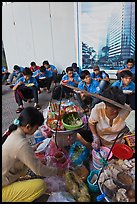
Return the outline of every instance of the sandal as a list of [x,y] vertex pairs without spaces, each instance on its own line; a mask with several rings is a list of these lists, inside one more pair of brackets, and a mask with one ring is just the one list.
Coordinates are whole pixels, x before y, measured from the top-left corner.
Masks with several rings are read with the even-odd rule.
[[16,111],[16,113],[20,113],[24,108],[19,107]]

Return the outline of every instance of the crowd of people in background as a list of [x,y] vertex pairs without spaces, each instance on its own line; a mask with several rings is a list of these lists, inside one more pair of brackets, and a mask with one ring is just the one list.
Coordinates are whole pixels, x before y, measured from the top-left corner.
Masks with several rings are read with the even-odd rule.
[[[39,66],[34,62],[30,62],[30,67],[21,67],[16,64],[13,68],[13,72],[9,73],[7,68],[2,67],[2,82],[6,82],[5,84],[10,86],[14,92],[15,100],[18,106],[16,113],[20,113],[18,118],[10,125],[8,129],[4,134],[2,138],[2,202],[32,202],[44,194],[48,184],[42,179],[48,176],[64,176],[65,170],[63,169],[49,166],[41,163],[34,153],[40,143],[38,143],[33,146],[27,141],[27,135],[33,135],[38,128],[44,123],[44,117],[41,111],[37,111],[41,109],[39,102],[39,95],[42,89],[47,92],[47,94],[51,92],[51,85],[53,82],[54,88],[59,88],[58,91],[54,89],[52,90],[52,98],[54,90],[58,100],[60,96],[67,99],[74,97],[78,102],[85,112],[89,110],[87,124],[84,128],[80,128],[77,133],[77,139],[90,150],[94,149],[98,150],[102,145],[110,148],[118,134],[122,131],[126,124],[125,121],[130,114],[130,110],[123,109],[107,101],[102,101],[96,97],[91,96],[95,94],[100,95],[124,106],[130,106],[133,111],[135,110],[135,70],[132,59],[128,59],[127,65],[117,71],[117,80],[113,83],[110,79],[109,74],[105,71],[100,70],[100,66],[94,66],[91,73],[87,70],[81,70],[77,65],[77,63],[73,63],[60,74],[57,68],[46,60]],[[32,179],[28,178],[24,180],[20,179],[26,175],[28,169],[43,178]],[[34,107],[28,107],[24,108],[23,102],[30,102],[31,99],[34,99]],[[77,87],[77,91],[73,91],[72,87]],[[92,95],[87,95],[83,90]]]
[[[92,72],[89,72],[89,70],[83,70],[77,66],[77,63],[72,63],[70,66],[63,70],[61,74],[60,74],[58,69],[53,65],[48,62],[48,60],[43,61],[41,66],[38,66],[33,60],[30,64],[30,67],[22,67],[18,65],[14,65],[13,70],[10,74],[8,69],[2,66],[2,83],[4,83],[12,88],[15,94],[15,100],[18,106],[16,112],[19,113],[23,110],[23,101],[30,102],[33,97],[34,99],[34,105],[39,111],[41,108],[38,103],[39,97],[40,92],[41,94],[41,89],[44,89],[47,93],[51,93],[51,84],[55,85],[60,84],[64,85],[66,84],[73,87],[77,87],[82,90],[85,90],[90,93],[94,94],[96,93],[101,95],[106,88],[110,86],[116,86],[123,90],[123,91],[126,96],[126,102],[134,111],[135,107],[135,71],[134,60],[130,58],[127,61],[126,66],[120,67],[116,74],[117,79],[114,83],[110,83],[110,78],[108,72],[104,70],[100,70],[100,66],[94,66]],[[93,108],[95,104],[99,103],[100,101],[98,98],[85,96],[81,93],[76,93],[76,97],[80,103],[84,104],[85,107]],[[63,86],[63,95],[66,99],[70,98],[73,94],[73,89]]]

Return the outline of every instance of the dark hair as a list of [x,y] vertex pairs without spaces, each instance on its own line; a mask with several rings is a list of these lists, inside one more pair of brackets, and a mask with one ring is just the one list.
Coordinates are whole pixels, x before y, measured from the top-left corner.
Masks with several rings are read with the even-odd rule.
[[86,76],[91,74],[90,73],[88,70],[83,70],[85,71],[81,71],[80,76],[80,77],[82,80],[85,79]]
[[133,63],[134,65],[134,60],[131,58],[130,57],[127,61],[127,65],[129,63]]
[[128,77],[128,76],[132,78],[133,75],[131,71],[129,70],[125,70],[121,72],[121,77],[124,78]]
[[14,65],[13,69],[16,70],[20,70],[20,67],[18,65]]
[[36,66],[36,63],[35,62],[31,62],[30,65],[32,66]]
[[94,66],[93,68],[94,72],[96,70],[100,70],[99,66]]
[[46,69],[44,66],[41,66],[40,68],[40,72],[44,73]]
[[[102,92],[102,96],[103,96],[110,99],[123,105],[124,105],[126,101],[126,97],[121,88],[120,88],[116,86],[112,87],[114,86],[111,86],[109,87]],[[105,104],[111,106],[116,106],[108,102],[104,101]]]
[[73,68],[71,67],[67,67],[66,69],[66,73],[69,73],[67,72],[71,71],[73,72]]
[[[35,108],[33,107],[25,107],[27,108],[23,108],[25,109],[23,110],[18,118],[19,122],[19,126],[23,126],[24,127],[28,124],[30,124],[31,127],[34,127],[36,125],[41,126],[43,124],[44,120],[43,114]],[[16,130],[18,126],[13,124],[11,124],[7,132],[3,135],[2,140],[2,145],[7,138],[12,132],[12,131]]]
[[77,63],[72,63],[72,68],[77,68]]
[[22,73],[23,75],[28,76],[32,76],[33,74],[31,70],[27,67],[25,67]]
[[46,59],[46,61],[43,61],[43,65],[49,65],[49,63]]

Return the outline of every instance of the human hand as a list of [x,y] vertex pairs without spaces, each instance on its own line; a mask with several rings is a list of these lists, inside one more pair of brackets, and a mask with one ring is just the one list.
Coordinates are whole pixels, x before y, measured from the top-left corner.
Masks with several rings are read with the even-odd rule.
[[97,150],[100,149],[100,141],[99,137],[94,137],[92,144],[93,149]]
[[36,143],[36,144],[32,146],[33,150],[35,151],[42,142],[42,141],[38,143]]
[[18,86],[23,84],[22,80],[21,82],[20,80],[18,83]]

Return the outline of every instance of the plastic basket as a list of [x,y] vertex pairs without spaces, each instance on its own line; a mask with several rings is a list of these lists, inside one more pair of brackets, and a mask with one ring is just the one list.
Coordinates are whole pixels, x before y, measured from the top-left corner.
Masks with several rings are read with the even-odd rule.
[[99,192],[100,190],[98,184],[93,184],[90,182],[93,176],[96,174],[98,175],[99,174],[99,170],[93,169],[90,173],[88,177],[87,176],[87,180],[88,186],[90,191],[95,192]]

